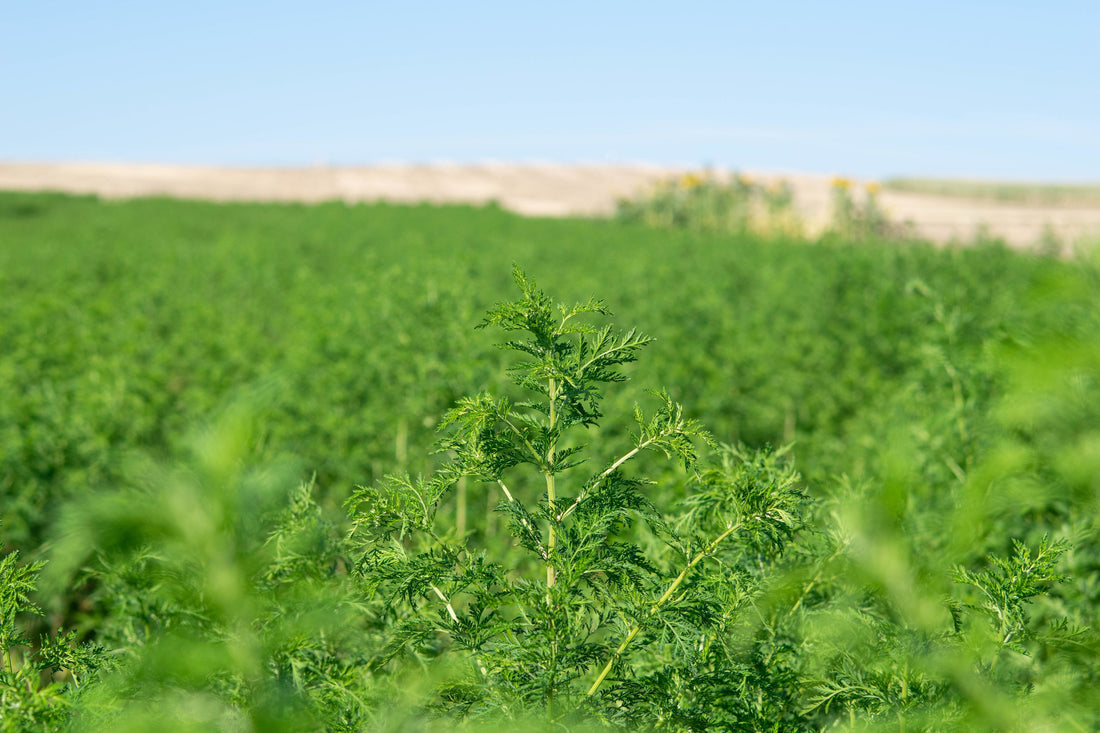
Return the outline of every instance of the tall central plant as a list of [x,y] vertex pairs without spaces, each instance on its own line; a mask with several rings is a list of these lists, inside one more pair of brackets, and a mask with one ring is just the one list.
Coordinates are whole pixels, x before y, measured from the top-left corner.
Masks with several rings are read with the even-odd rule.
[[[434,703],[456,714],[506,713],[653,721],[653,714],[690,717],[705,712],[715,669],[727,669],[731,635],[743,602],[751,596],[762,559],[773,555],[799,524],[797,476],[777,455],[723,448],[719,468],[697,469],[697,446],[711,439],[665,392],[655,392],[657,409],[649,418],[635,407],[635,428],[619,450],[590,451],[581,440],[585,430],[601,423],[602,386],[626,380],[621,370],[651,340],[641,333],[591,325],[591,318],[609,315],[601,301],[558,306],[517,268],[514,275],[522,296],[492,309],[480,327],[497,326],[516,336],[501,345],[523,356],[509,371],[526,398],[516,401],[483,393],[463,399],[444,418],[446,463],[431,479],[391,476],[378,486],[357,490],[350,502],[355,571],[363,592],[381,608],[387,642],[373,662],[377,670],[400,668],[400,660],[435,660],[442,675]],[[516,551],[490,558],[488,549],[458,534],[440,509],[453,488],[466,479],[488,482],[499,489]],[[683,494],[677,513],[663,514],[643,493],[656,483],[630,474],[635,457],[652,450],[689,468],[689,483],[663,487]],[[590,468],[590,453],[618,456]],[[707,560],[723,563],[721,573],[702,572]],[[441,658],[462,659],[457,672]]]

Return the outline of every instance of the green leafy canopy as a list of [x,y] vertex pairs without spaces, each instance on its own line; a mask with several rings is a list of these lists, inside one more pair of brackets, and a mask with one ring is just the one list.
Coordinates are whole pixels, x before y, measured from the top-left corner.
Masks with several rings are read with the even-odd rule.
[[[698,445],[715,445],[708,434],[663,391],[653,392],[658,404],[651,416],[635,407],[634,428],[618,457],[585,472],[590,452],[573,434],[600,423],[603,385],[625,381],[623,370],[652,339],[636,331],[593,325],[590,319],[610,315],[597,299],[571,306],[556,304],[517,267],[513,274],[521,296],[492,308],[479,327],[495,326],[515,335],[501,346],[522,355],[509,372],[525,397],[517,401],[484,393],[462,399],[444,416],[440,449],[449,459],[431,478],[391,477],[377,486],[361,488],[348,504],[353,518],[354,566],[365,595],[382,602],[393,623],[390,640],[374,668],[392,668],[403,660],[466,659],[465,672],[439,689],[437,703],[452,714],[469,715],[520,709],[561,720],[579,717],[627,721],[657,706],[698,711],[715,700],[672,691],[719,669],[737,608],[751,593],[753,571],[747,567],[764,553],[773,556],[798,526],[802,497],[797,476],[785,461],[730,448],[720,449],[724,462],[703,472],[696,468]],[[513,546],[503,557],[490,557],[487,544],[455,530],[443,508],[452,490],[468,479],[488,485],[500,493],[496,511],[506,516]],[[657,482],[633,475],[630,467],[642,452],[656,452],[690,471],[664,492],[690,492],[678,513],[663,512],[647,494]],[[712,578],[701,566],[721,562],[723,571]]]

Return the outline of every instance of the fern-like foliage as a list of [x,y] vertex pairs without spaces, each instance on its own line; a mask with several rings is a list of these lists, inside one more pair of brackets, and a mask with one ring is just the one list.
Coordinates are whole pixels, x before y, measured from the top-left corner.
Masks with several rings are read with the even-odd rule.
[[53,636],[44,635],[36,642],[28,637],[20,624],[20,617],[36,616],[42,613],[32,600],[43,563],[20,564],[18,551],[0,556],[0,730],[8,732],[58,729],[66,723],[85,685],[93,679],[106,662],[101,648],[93,643],[79,644],[76,631],[60,632]]
[[[516,400],[484,393],[461,399],[444,417],[439,449],[448,459],[432,478],[390,477],[378,485],[359,489],[347,504],[355,526],[349,537],[354,572],[366,602],[379,603],[390,623],[389,639],[371,666],[379,673],[397,674],[411,660],[449,671],[433,697],[434,710],[462,718],[535,715],[559,721],[586,719],[629,725],[654,719],[699,720],[730,693],[718,679],[736,652],[730,642],[741,612],[759,586],[755,569],[763,558],[774,558],[800,525],[801,492],[796,475],[782,455],[723,448],[718,465],[706,469],[697,465],[699,447],[713,444],[708,434],[663,391],[652,392],[658,403],[651,415],[636,407],[635,428],[618,451],[589,449],[583,439],[587,428],[600,424],[603,386],[626,380],[623,370],[651,340],[636,330],[621,331],[591,322],[610,315],[601,301],[559,306],[518,269],[513,273],[521,296],[493,308],[479,327],[497,326],[513,336],[501,346],[520,355],[509,374],[524,396]],[[473,540],[455,533],[443,508],[451,489],[466,480],[487,482],[500,493],[497,511],[506,517],[513,550],[495,558]],[[687,468],[678,481],[687,498],[674,516],[660,513],[649,496],[656,483],[632,471],[636,457],[648,451]],[[617,455],[592,467],[594,454]]]

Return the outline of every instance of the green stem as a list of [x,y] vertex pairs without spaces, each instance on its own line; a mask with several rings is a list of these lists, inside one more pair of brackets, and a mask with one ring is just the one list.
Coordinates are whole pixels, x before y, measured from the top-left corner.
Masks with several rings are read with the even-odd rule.
[[[553,606],[550,591],[557,583],[553,563],[553,556],[556,545],[556,533],[552,518],[555,512],[556,490],[555,477],[553,465],[556,441],[554,434],[556,427],[556,408],[557,384],[554,378],[549,379],[549,425],[550,437],[546,460],[546,478],[548,509],[551,520],[548,537],[546,574],[547,582],[547,607]],[[558,645],[558,636],[555,624],[551,615],[553,630],[552,656],[547,697],[547,709],[549,716],[553,718],[554,700],[554,690]]]
[[[739,528],[743,522],[739,521],[728,528],[695,556],[672,582],[660,598],[653,604],[647,615],[647,619],[656,613],[673,595],[691,570],[700,562],[715,551],[718,545]],[[615,662],[619,658],[641,630],[642,623],[638,622],[630,631],[608,661],[586,694],[588,698],[596,692],[610,672]]]
[[623,464],[632,458],[658,439],[665,437],[671,433],[666,431],[641,443],[616,461],[608,468],[600,474],[590,487],[580,493],[568,508],[556,518],[560,522],[570,515],[599,483],[605,479]]
[[[555,510],[556,492],[555,477],[553,468],[556,440],[553,434],[556,428],[556,411],[557,383],[554,378],[549,378],[549,426],[550,438],[546,459],[547,467],[545,475],[546,479],[547,495],[549,513],[552,517]],[[552,563],[553,555],[556,545],[556,533],[552,522],[549,528],[547,547],[547,562],[546,573],[548,589],[553,587],[557,581]],[[549,591],[547,596],[549,601]]]
[[461,542],[464,537],[466,532],[467,514],[467,486],[466,477],[464,475],[458,479],[456,487],[456,514],[455,518],[456,532],[459,541]]
[[547,698],[547,709],[548,717],[553,718],[556,670],[558,653],[559,649],[556,625],[555,619],[551,615],[551,623],[554,639],[551,650],[551,661],[548,681]]
[[821,578],[828,564],[840,555],[844,548],[843,546],[837,548],[832,554],[821,563],[817,571],[805,588],[802,593],[788,613],[792,616],[798,611],[805,599]]
[[398,422],[395,443],[395,456],[398,466],[401,470],[405,470],[407,465],[408,447],[408,423],[407,419],[403,418]]

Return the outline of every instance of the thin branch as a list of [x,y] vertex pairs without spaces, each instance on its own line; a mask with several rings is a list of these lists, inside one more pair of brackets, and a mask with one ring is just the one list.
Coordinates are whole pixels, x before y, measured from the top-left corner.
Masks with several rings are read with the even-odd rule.
[[793,616],[801,606],[806,597],[822,576],[827,565],[840,555],[845,548],[843,546],[837,548],[829,557],[822,561],[817,571],[805,588],[800,596],[790,610],[789,615]]
[[[543,544],[539,534],[527,519],[526,517],[519,517],[524,527],[536,541],[540,553],[544,558],[548,558],[548,553]],[[507,499],[510,503],[519,504],[503,481],[498,478],[497,482],[504,493]]]
[[664,433],[647,440],[640,444],[617,460],[608,468],[599,475],[588,491],[582,491],[565,511],[558,515],[557,521],[561,522],[572,513],[587,496],[590,491],[597,486],[619,467],[639,453],[654,442],[663,437],[665,437],[670,433]]
[[439,588],[433,584],[430,584],[430,587],[438,597],[442,601],[445,603],[447,611],[455,624],[459,624],[459,620],[455,611],[451,603]]
[[[672,582],[663,594],[651,607],[647,613],[646,618],[652,617],[672,596],[691,570],[700,562],[715,551],[719,544],[742,526],[742,520],[731,525],[705,548],[698,553]],[[603,669],[584,697],[590,697],[596,692],[610,672],[615,663],[638,634],[643,626],[640,621],[629,631],[627,636],[612,655]]]
[[515,433],[520,438],[531,453],[535,457],[537,462],[541,465],[543,457],[537,450],[515,425],[513,425],[511,421],[502,417],[501,421]]

